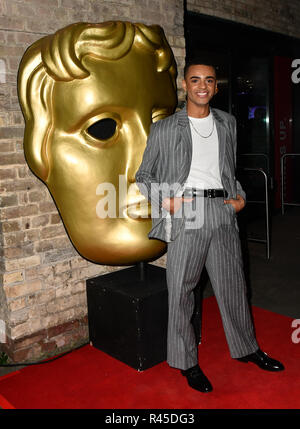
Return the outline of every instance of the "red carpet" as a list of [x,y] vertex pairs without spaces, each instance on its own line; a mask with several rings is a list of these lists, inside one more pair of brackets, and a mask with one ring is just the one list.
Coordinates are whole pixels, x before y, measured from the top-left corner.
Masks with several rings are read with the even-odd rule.
[[180,409],[300,409],[300,375],[299,371],[300,353],[300,343],[294,344],[291,339],[293,329],[291,325],[293,319],[254,307],[253,311],[258,341],[262,349],[275,358],[283,362],[287,370],[279,373],[273,373],[261,370],[254,365],[241,363],[230,358],[215,298],[204,299],[203,310],[203,339],[199,354],[199,363],[213,384],[214,390],[208,394],[199,393],[189,388],[178,370],[172,369],[164,362],[143,372],[139,372],[98,350],[90,346],[86,346],[50,363],[36,366],[30,366],[0,378],[0,407],[22,409]]

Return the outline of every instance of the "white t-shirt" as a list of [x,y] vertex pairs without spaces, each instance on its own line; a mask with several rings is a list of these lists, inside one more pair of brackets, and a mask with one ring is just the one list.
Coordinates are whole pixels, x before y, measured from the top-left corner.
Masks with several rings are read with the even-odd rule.
[[[212,113],[210,113],[206,118],[197,118],[189,117],[192,139],[192,158],[190,170],[185,186],[187,188],[189,187],[201,189],[216,189],[223,188],[220,175],[219,160],[219,147],[218,136]],[[208,136],[206,138],[200,136]]]

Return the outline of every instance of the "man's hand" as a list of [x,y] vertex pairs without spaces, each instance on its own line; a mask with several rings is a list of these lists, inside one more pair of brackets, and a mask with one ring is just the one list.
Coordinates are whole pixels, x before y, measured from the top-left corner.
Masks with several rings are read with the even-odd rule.
[[194,199],[192,198],[175,197],[173,198],[165,198],[162,202],[162,206],[165,210],[169,211],[170,214],[174,214],[175,213],[180,209],[183,202],[190,202]]
[[224,200],[224,203],[227,204],[231,204],[234,208],[236,212],[237,213],[242,210],[245,206],[246,203],[243,197],[239,194],[237,194],[237,198],[236,199],[232,199]]

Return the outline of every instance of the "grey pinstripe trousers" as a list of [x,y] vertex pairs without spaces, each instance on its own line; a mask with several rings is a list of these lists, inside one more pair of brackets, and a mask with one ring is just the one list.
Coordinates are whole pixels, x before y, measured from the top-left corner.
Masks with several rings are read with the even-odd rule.
[[[218,304],[231,357],[238,358],[254,352],[258,349],[246,294],[246,288],[239,235],[236,227],[235,210],[230,204],[225,205],[222,198],[213,199],[200,197],[195,197],[201,199],[202,208],[196,216],[204,216],[202,226],[196,229],[183,227],[176,239],[168,244],[167,261],[167,280],[169,300],[168,337],[167,361],[170,366],[181,369],[188,369],[198,363],[198,346],[196,342],[191,320],[194,309],[194,296],[192,292],[199,280],[203,267],[206,267]],[[190,203],[185,202],[184,206]]]

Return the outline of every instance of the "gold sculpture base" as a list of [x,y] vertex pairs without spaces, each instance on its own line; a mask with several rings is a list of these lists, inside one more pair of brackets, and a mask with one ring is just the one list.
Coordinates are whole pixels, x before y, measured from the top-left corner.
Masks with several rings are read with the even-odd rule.
[[166,269],[144,263],[140,263],[135,266],[87,280],[88,317],[90,341],[94,347],[103,351],[137,370],[142,371],[166,360],[167,332],[168,306],[168,296],[166,284]]

